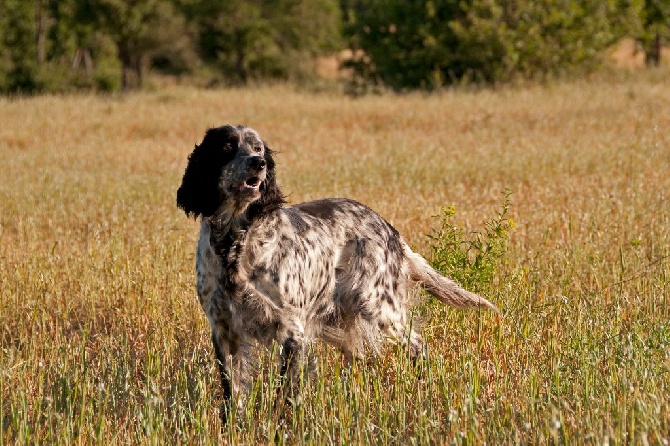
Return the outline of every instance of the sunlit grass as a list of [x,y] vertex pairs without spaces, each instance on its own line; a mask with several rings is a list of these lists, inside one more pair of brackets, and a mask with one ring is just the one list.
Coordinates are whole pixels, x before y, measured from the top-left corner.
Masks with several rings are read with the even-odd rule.
[[[274,89],[211,91],[179,89],[120,97],[41,97],[0,101],[0,371],[1,441],[5,443],[191,444],[196,443],[437,444],[520,443],[663,444],[670,441],[670,195],[670,92],[659,75],[635,80],[561,84],[550,87],[420,95],[347,98]],[[453,223],[468,230],[481,228],[497,212],[504,189],[512,191],[510,213],[517,226],[509,233],[508,252],[485,293],[504,314],[454,311],[423,299],[416,314],[428,348],[428,360],[415,370],[400,347],[389,346],[378,358],[346,368],[335,350],[315,346],[321,372],[306,386],[301,403],[282,417],[274,411],[276,368],[262,367],[249,404],[222,430],[217,416],[221,397],[206,322],[195,297],[193,264],[197,225],[178,211],[173,201],[189,152],[208,126],[240,122],[256,128],[278,154],[280,182],[292,203],[325,196],[347,196],[369,204],[394,224],[412,245],[426,256],[442,205],[454,205]],[[274,363],[273,352],[265,352],[264,364]]]

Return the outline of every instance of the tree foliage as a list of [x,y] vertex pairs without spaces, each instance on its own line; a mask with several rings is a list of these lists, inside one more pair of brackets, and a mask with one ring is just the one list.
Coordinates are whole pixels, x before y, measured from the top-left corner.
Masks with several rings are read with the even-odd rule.
[[347,30],[355,46],[363,50],[368,57],[355,62],[354,67],[359,76],[397,89],[414,88],[436,88],[446,84],[471,81],[499,82],[512,80],[516,77],[531,78],[543,78],[591,68],[598,63],[604,49],[612,44],[634,25],[635,6],[611,0],[602,2],[587,0],[469,0],[420,0],[409,2],[402,0],[372,0],[363,2],[354,0],[347,3]]
[[186,32],[184,18],[175,13],[172,2],[168,0],[75,0],[76,15],[80,18],[80,23],[92,25],[110,38],[116,48],[116,53],[121,65],[121,85],[124,90],[136,88],[142,85],[144,70],[150,58],[158,56],[171,60],[176,67],[185,65],[180,62],[189,57],[188,44],[184,44],[183,36]]
[[3,68],[0,78],[6,90],[12,92],[21,92],[32,91],[38,88],[35,38],[36,34],[35,23],[35,8],[30,3],[19,0],[4,0],[4,11],[0,17],[0,29],[4,30],[1,37],[0,58]]
[[647,65],[656,66],[660,65],[662,44],[670,37],[670,1],[666,0],[641,0],[639,16],[641,20],[641,28],[637,36],[645,51]]
[[519,78],[539,79],[588,71],[597,67],[608,46],[623,36],[634,36],[645,50],[649,66],[660,64],[661,46],[669,37],[670,2],[666,0],[225,0],[0,0],[0,92],[66,91],[71,89],[128,90],[141,87],[148,69],[180,78],[188,74],[206,84],[242,84],[270,78],[302,82],[312,77],[317,56],[344,49],[353,50],[354,87],[364,89],[374,84],[398,90],[439,88],[445,85],[472,82],[501,83]]
[[313,57],[325,51],[335,49],[339,43],[340,27],[339,7],[335,0],[245,0],[222,2],[215,0],[201,0],[192,4],[191,10],[199,31],[200,50],[204,59],[212,63],[222,71],[224,79],[236,83],[244,83],[252,79],[265,78],[298,78],[306,72],[304,64],[310,62]]
[[191,73],[207,64],[217,80],[227,83],[241,83],[264,78],[302,79],[313,67],[313,59],[319,54],[339,48],[341,41],[339,4],[335,0],[133,0],[0,0],[0,92],[28,92],[74,88],[121,89],[128,90],[141,87],[148,68],[178,76]]

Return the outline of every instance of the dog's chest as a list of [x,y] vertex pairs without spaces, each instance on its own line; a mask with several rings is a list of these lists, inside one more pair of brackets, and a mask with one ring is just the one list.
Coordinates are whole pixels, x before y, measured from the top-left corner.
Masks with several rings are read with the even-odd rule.
[[220,294],[219,284],[222,271],[221,262],[210,242],[211,232],[209,225],[203,222],[201,228],[196,255],[196,281],[197,291],[200,303],[207,316],[211,319],[212,307],[212,302],[215,294]]
[[352,256],[356,255],[359,245],[356,240],[349,240],[346,235],[356,233],[354,225],[328,225],[309,216],[302,216],[298,222],[296,215],[278,213],[257,221],[234,238],[227,238],[228,242],[215,249],[210,224],[203,224],[198,245],[197,265],[198,291],[203,309],[212,323],[227,318],[229,326],[241,324],[238,328],[248,332],[257,330],[251,325],[260,324],[259,329],[288,319],[296,321],[323,320],[331,316],[339,303],[336,287]]
[[203,221],[199,238],[196,258],[197,288],[200,303],[211,324],[216,325],[222,323],[236,331],[244,331],[249,333],[264,332],[279,319],[284,318],[294,304],[279,293],[278,283],[288,290],[295,288],[295,283],[286,284],[286,279],[292,282],[298,279],[297,269],[293,267],[294,274],[280,266],[285,266],[277,256],[277,245],[273,242],[276,231],[264,237],[254,230],[237,232],[235,237],[223,237],[224,243],[217,245],[211,226]]

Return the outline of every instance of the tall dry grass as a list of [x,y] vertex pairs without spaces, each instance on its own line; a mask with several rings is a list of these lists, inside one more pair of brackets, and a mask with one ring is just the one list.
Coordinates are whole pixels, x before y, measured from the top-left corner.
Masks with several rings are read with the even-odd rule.
[[[215,91],[180,89],[118,97],[73,96],[0,99],[0,408],[0,443],[138,444],[193,443],[436,444],[519,443],[666,444],[670,439],[670,211],[670,88],[660,75],[629,80],[567,83],[551,86],[420,95],[350,98],[302,93],[286,88]],[[512,190],[511,217],[516,223],[503,264],[486,293],[502,310],[504,317],[446,309],[431,302],[418,305],[430,357],[418,372],[408,365],[403,351],[390,347],[376,360],[344,370],[335,351],[317,349],[322,372],[282,426],[271,411],[273,368],[264,369],[249,404],[222,430],[217,417],[220,397],[206,321],[195,299],[193,265],[197,226],[175,208],[174,199],[188,155],[207,127],[241,122],[256,128],[278,154],[280,182],[292,203],[324,196],[347,196],[367,203],[391,221],[417,250],[429,256],[429,234],[442,205],[454,205],[456,225],[477,229],[498,210],[504,188]]]

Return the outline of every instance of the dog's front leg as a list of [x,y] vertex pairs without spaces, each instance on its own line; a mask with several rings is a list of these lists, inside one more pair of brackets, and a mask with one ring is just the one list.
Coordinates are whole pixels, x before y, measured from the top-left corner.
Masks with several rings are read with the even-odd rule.
[[280,356],[280,375],[281,383],[278,389],[278,401],[284,401],[294,405],[297,401],[301,384],[306,381],[314,366],[311,362],[307,349],[307,344],[304,338],[303,333],[297,330],[279,330],[277,339],[279,343],[281,351]]
[[304,361],[304,342],[298,338],[294,337],[288,337],[281,345],[281,360],[280,375],[284,381],[288,381],[299,380],[300,370],[301,366]]
[[225,424],[229,418],[232,407],[235,401],[239,407],[242,403],[246,384],[246,364],[243,352],[238,338],[226,328],[222,327],[215,327],[212,332],[212,340],[216,357],[217,364],[220,374],[221,383],[224,399],[224,406],[221,411],[221,420]]
[[231,407],[232,393],[232,383],[228,358],[230,357],[230,341],[226,335],[224,335],[223,330],[213,330],[212,335],[212,341],[216,358],[216,361],[219,371],[224,400],[224,404],[220,411],[220,415],[222,423],[225,424],[228,419]]

